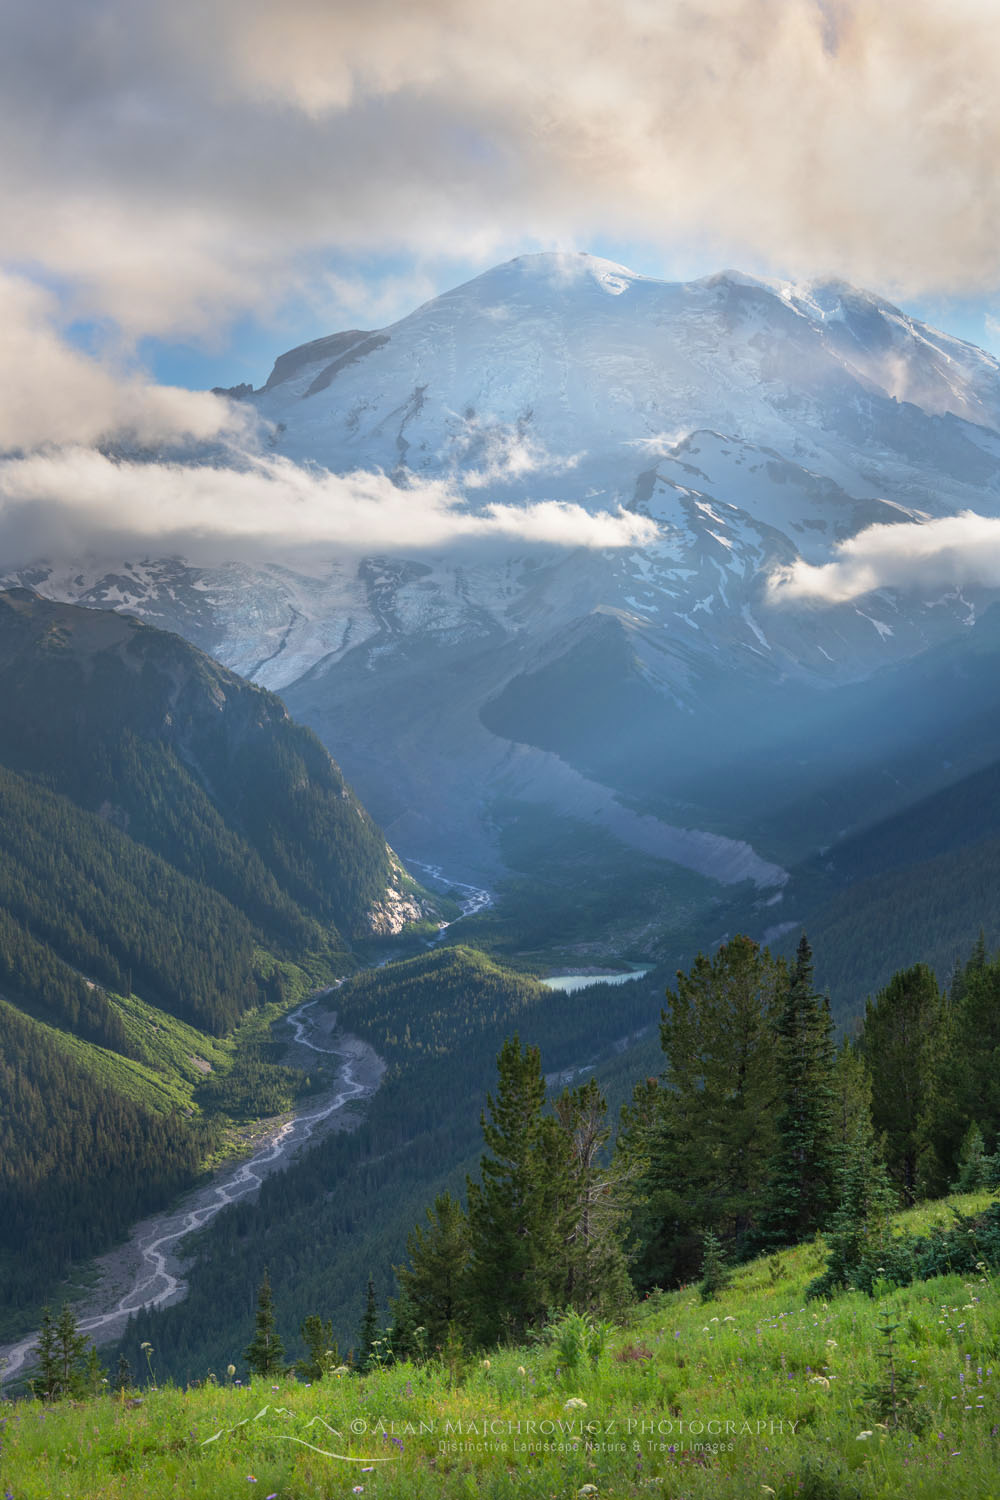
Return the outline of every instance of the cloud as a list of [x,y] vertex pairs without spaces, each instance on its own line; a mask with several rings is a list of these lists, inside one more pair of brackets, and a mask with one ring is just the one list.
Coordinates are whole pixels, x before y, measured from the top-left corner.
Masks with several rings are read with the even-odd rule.
[[146,463],[112,458],[91,448],[75,447],[0,461],[0,557],[7,572],[51,557],[120,556],[137,549],[181,556],[204,565],[233,558],[314,556],[325,547],[338,554],[390,550],[397,553],[500,541],[535,546],[615,548],[646,543],[656,533],[655,523],[627,513],[589,513],[578,505],[543,501],[526,507],[491,504],[476,512],[468,511],[461,496],[442,481],[399,487],[382,473],[334,474],[297,465],[282,457],[255,456],[239,468],[177,463]]
[[977,585],[994,588],[1000,587],[1000,519],[965,511],[956,516],[934,519],[924,523],[875,524],[836,546],[836,558],[826,564],[812,565],[801,560],[771,576],[769,592],[772,603],[813,602],[826,605],[845,602],[880,588],[929,590],[947,586]]
[[666,246],[693,237],[718,261],[752,260],[794,275],[835,273],[893,294],[976,291],[1000,286],[1000,101],[995,82],[1000,12],[992,0],[705,0],[480,0],[367,0],[171,0],[55,0],[51,6],[14,6],[0,59],[1,257],[68,279],[84,309],[107,315],[138,334],[208,330],[245,309],[276,309],[285,295],[314,281],[332,252],[404,252],[427,267],[498,258],[513,247],[578,245],[614,223],[616,234]]
[[204,564],[239,557],[304,557],[326,547],[332,553],[439,548],[503,541],[531,546],[606,547],[641,545],[655,533],[653,522],[627,513],[590,513],[578,505],[543,500],[531,506],[467,505],[464,492],[523,474],[572,467],[572,460],[557,465],[539,448],[498,425],[469,433],[478,467],[470,470],[462,490],[446,481],[399,486],[381,472],[338,475],[262,451],[261,437],[266,435],[252,407],[208,394],[158,386],[140,372],[89,356],[65,343],[53,325],[55,298],[24,278],[0,275],[0,515],[0,565],[8,572],[39,561],[96,554],[112,558],[134,549],[174,553]]
[[26,278],[0,273],[0,326],[4,330],[0,358],[0,450],[29,449],[45,444],[92,443],[113,439],[146,446],[177,442],[248,441],[251,434],[250,413],[231,402],[206,393],[161,386],[150,381],[142,372],[115,368],[111,362],[93,358],[69,346],[55,329],[56,299]]

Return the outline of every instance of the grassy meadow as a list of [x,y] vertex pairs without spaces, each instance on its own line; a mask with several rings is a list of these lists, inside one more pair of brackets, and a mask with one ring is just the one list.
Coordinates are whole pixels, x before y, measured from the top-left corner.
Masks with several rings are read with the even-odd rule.
[[[310,1387],[291,1378],[239,1384],[241,1350],[220,1350],[218,1366],[197,1389],[153,1388],[74,1403],[4,1403],[0,1478],[5,1500],[236,1500],[328,1500],[360,1494],[372,1500],[653,1495],[702,1500],[757,1496],[789,1500],[865,1500],[906,1495],[912,1500],[1000,1498],[997,1386],[1000,1374],[1000,1295],[990,1273],[944,1276],[870,1299],[854,1292],[825,1302],[806,1302],[803,1290],[823,1265],[825,1249],[819,1240],[739,1268],[726,1292],[703,1304],[695,1289],[653,1294],[635,1310],[626,1326],[599,1333],[588,1354],[570,1319],[545,1341],[472,1359],[453,1349],[421,1366],[388,1363],[366,1375],[332,1375]],[[920,1233],[950,1218],[944,1201],[901,1215],[898,1223]],[[885,1327],[894,1323],[895,1413],[888,1394]],[[968,1213],[985,1203],[980,1195],[949,1200]],[[155,1349],[142,1375],[156,1372]]]

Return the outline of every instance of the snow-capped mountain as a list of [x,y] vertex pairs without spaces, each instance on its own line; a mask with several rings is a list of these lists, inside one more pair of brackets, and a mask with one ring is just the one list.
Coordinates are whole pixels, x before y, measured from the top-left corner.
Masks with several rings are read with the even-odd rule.
[[[276,690],[323,735],[397,848],[421,858],[460,854],[468,868],[489,866],[493,799],[499,795],[592,820],[626,841],[720,878],[780,886],[783,872],[737,837],[739,826],[690,790],[708,763],[733,764],[781,739],[776,722],[970,630],[989,597],[953,588],[930,600],[885,591],[836,607],[775,607],[766,580],[778,566],[827,560],[835,543],[871,524],[1000,510],[1000,370],[991,355],[926,327],[880,299],[835,282],[798,288],[731,273],[670,285],[588,256],[542,255],[516,259],[431,302],[385,330],[340,332],[282,354],[261,390],[235,392],[258,410],[266,440],[279,455],[342,472],[382,469],[404,486],[413,478],[447,480],[473,509],[492,502],[571,501],[594,511],[622,507],[656,522],[656,539],[643,549],[555,551],[508,545],[440,557],[413,550],[372,558],[318,556],[309,571],[239,562],[209,570],[172,559],[127,559],[97,571],[63,559],[20,579],[58,598],[133,611],[188,636],[233,668]],[[711,820],[714,832],[695,836],[690,824]]]

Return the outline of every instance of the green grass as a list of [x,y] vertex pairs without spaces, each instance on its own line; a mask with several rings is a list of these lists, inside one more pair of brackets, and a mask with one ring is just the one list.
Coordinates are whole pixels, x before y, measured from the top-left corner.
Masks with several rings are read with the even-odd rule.
[[[879,1302],[852,1293],[824,1303],[804,1301],[804,1289],[825,1258],[819,1241],[742,1267],[722,1297],[703,1305],[694,1290],[652,1294],[609,1339],[598,1361],[569,1368],[553,1343],[498,1351],[486,1361],[454,1359],[301,1385],[288,1378],[227,1389],[225,1367],[240,1351],[219,1349],[216,1383],[194,1390],[146,1390],[135,1408],[109,1396],[47,1408],[25,1402],[7,1406],[0,1474],[14,1500],[162,1500],[167,1498],[325,1500],[360,1492],[370,1500],[469,1500],[474,1497],[663,1496],[700,1500],[773,1495],[779,1500],[878,1500],[905,1494],[913,1500],[995,1500],[1000,1494],[997,1387],[1000,1382],[1000,1296],[989,1278],[948,1276],[889,1293]],[[882,1377],[879,1328],[886,1304],[897,1324],[897,1362],[916,1370],[924,1421],[914,1427],[881,1425],[865,1402],[865,1387]],[[947,1208],[938,1203],[901,1217],[907,1228],[925,1227]],[[983,1202],[981,1197],[954,1200],[966,1213]]]
[[95,1078],[131,1100],[159,1112],[178,1111],[195,1117],[202,1113],[198,1093],[210,1072],[224,1077],[242,1057],[262,1046],[271,1046],[271,1027],[306,997],[314,983],[313,976],[299,966],[276,960],[261,950],[257,954],[258,966],[265,975],[279,965],[283,972],[286,998],[280,1003],[266,1004],[247,1012],[227,1035],[216,1038],[133,994],[129,998],[107,991],[109,1002],[122,1019],[129,1040],[139,1057],[127,1057],[33,1016],[32,1021],[45,1035],[50,1046],[86,1069]]

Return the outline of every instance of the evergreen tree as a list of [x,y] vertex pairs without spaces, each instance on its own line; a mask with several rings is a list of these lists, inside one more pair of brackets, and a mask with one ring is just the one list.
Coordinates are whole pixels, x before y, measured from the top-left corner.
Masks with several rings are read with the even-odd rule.
[[838,1184],[838,1205],[825,1234],[829,1252],[826,1271],[809,1287],[809,1296],[825,1296],[838,1289],[855,1288],[870,1293],[878,1275],[904,1282],[910,1278],[897,1265],[906,1247],[893,1245],[890,1222],[897,1200],[869,1120],[861,1120],[852,1141],[842,1150]]
[[307,1348],[306,1358],[296,1361],[296,1370],[303,1380],[313,1383],[320,1381],[338,1361],[338,1349],[333,1338],[332,1320],[323,1321],[318,1314],[310,1314],[302,1324],[299,1332]]
[[668,1183],[674,1234],[686,1239],[691,1260],[674,1271],[689,1274],[698,1267],[703,1229],[713,1229],[741,1255],[755,1242],[765,1207],[775,1147],[774,1103],[777,1083],[773,1026],[787,986],[786,966],[748,938],[740,935],[721,947],[712,959],[699,955],[689,974],[678,973],[677,991],[668,993],[669,1008],[662,1013],[661,1042],[666,1058],[662,1089],[658,1093],[658,1139],[649,1140],[652,1167],[660,1183]]
[[698,1263],[698,1232],[684,1211],[683,1195],[678,1194],[668,1161],[669,1123],[665,1091],[655,1077],[647,1077],[635,1086],[631,1101],[622,1107],[620,1127],[616,1143],[616,1158],[629,1169],[632,1188],[625,1245],[635,1284],[644,1289],[667,1284],[685,1274],[694,1274]]
[[281,1373],[283,1369],[284,1349],[281,1339],[277,1334],[272,1292],[268,1273],[265,1269],[262,1281],[258,1287],[254,1337],[243,1353],[252,1373],[265,1377]]
[[836,1052],[832,1074],[834,1126],[834,1146],[836,1161],[842,1161],[845,1149],[854,1142],[859,1132],[870,1125],[872,1092],[871,1077],[857,1049],[849,1040],[845,1039]]
[[375,1346],[379,1336],[377,1300],[373,1277],[369,1274],[366,1290],[365,1306],[359,1333],[359,1349],[356,1364],[361,1373],[370,1370],[375,1362]]
[[86,1349],[83,1367],[81,1374],[81,1384],[88,1394],[93,1396],[99,1394],[103,1386],[108,1382],[95,1345],[91,1342]]
[[134,1385],[134,1374],[130,1363],[125,1353],[121,1352],[118,1357],[117,1367],[112,1388],[117,1392],[121,1392],[133,1389]]
[[66,1396],[80,1393],[85,1385],[85,1371],[88,1361],[88,1340],[85,1335],[79,1332],[75,1316],[68,1302],[64,1304],[55,1328],[56,1356],[58,1371],[59,1394]]
[[726,1259],[724,1250],[717,1236],[709,1230],[704,1237],[703,1248],[702,1277],[700,1292],[702,1302],[709,1301],[727,1288],[731,1280],[731,1270]]
[[957,1137],[953,1142],[956,1156],[969,1123],[974,1120],[978,1122],[988,1149],[996,1146],[1000,1129],[1000,960],[979,963],[975,952],[966,971],[961,996],[953,1012],[954,1039],[948,1094],[959,1105],[959,1118],[953,1122]]
[[986,1154],[983,1133],[974,1120],[966,1133],[958,1158],[958,1176],[949,1189],[953,1192],[967,1193],[997,1186],[1000,1181],[1000,1153],[990,1156]]
[[939,1171],[934,1160],[931,1124],[944,1025],[944,1004],[932,971],[924,964],[919,964],[896,974],[874,1000],[867,1003],[859,1047],[872,1079],[872,1122],[876,1135],[886,1138],[886,1165],[908,1204],[912,1203]]
[[492,1344],[505,1332],[518,1338],[541,1321],[558,1294],[565,1269],[565,1245],[573,1212],[569,1188],[570,1152],[566,1135],[552,1118],[544,1118],[545,1088],[538,1048],[522,1049],[517,1035],[504,1043],[498,1058],[498,1094],[487,1098],[489,1120],[484,1112],[480,1120],[489,1154],[481,1158],[481,1182],[467,1184],[470,1257],[468,1280],[470,1325],[476,1341]]
[[42,1311],[37,1349],[39,1372],[37,1381],[32,1382],[32,1389],[41,1399],[54,1400],[59,1393],[60,1387],[59,1376],[58,1345],[55,1322],[50,1307],[46,1306]]
[[[450,1325],[460,1325],[466,1321],[466,1278],[470,1251],[468,1223],[460,1203],[447,1192],[439,1195],[426,1213],[427,1225],[414,1227],[407,1239],[408,1266],[396,1268],[396,1275],[407,1306],[407,1323],[424,1329],[426,1347],[433,1348],[443,1345]],[[396,1321],[400,1322],[400,1310],[397,1306]]]
[[967,960],[956,965],[949,988],[950,997],[953,1005],[957,1005],[963,998],[971,978],[983,972],[988,965],[988,954],[984,931],[981,927],[975,944]]
[[628,1299],[632,1290],[628,1274],[621,1226],[631,1203],[631,1183],[635,1174],[624,1157],[616,1157],[610,1165],[602,1165],[600,1157],[610,1133],[606,1125],[607,1103],[593,1077],[587,1083],[571,1091],[566,1089],[555,1104],[555,1115],[570,1144],[570,1183],[573,1221],[566,1247],[567,1272],[564,1302],[578,1311],[594,1314],[619,1310]]
[[776,1144],[765,1214],[765,1241],[778,1246],[795,1244],[822,1228],[833,1205],[835,1190],[835,1118],[833,1026],[827,999],[814,993],[812,952],[804,933],[798,946],[795,965],[775,1022],[777,1083]]

